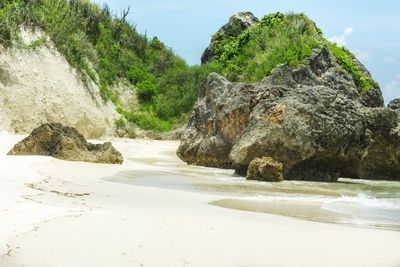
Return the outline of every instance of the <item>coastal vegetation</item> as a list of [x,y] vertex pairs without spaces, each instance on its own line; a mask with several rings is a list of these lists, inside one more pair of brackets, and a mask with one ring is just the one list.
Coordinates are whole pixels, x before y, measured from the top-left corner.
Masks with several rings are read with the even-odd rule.
[[[214,61],[198,66],[190,66],[156,37],[150,38],[137,32],[134,25],[128,21],[129,9],[125,10],[120,14],[113,13],[108,6],[104,6],[85,0],[1,0],[0,5],[0,42],[4,47],[19,46],[23,48],[35,49],[39,47],[49,45],[46,38],[39,39],[28,47],[23,47],[20,36],[21,26],[44,31],[58,50],[63,54],[70,64],[83,74],[88,76],[99,86],[103,101],[113,101],[121,117],[117,122],[117,127],[132,124],[147,130],[168,131],[179,125],[185,124],[197,98],[199,89],[204,79],[213,71],[222,74],[232,81],[256,82],[262,79],[281,63],[296,67],[304,63],[314,50],[327,45],[337,59],[341,67],[352,76],[363,92],[371,91],[377,84],[371,79],[366,77],[357,64],[353,55],[347,50],[329,42],[323,37],[320,29],[305,14],[287,14],[277,13],[266,16],[253,26],[244,31],[233,25],[233,30],[230,35],[222,35],[218,31],[212,38],[215,56]],[[136,93],[139,104],[138,109],[132,110],[124,106],[113,88],[121,80],[128,84]]]
[[[16,46],[20,45],[20,27],[27,27],[43,30],[57,48],[66,58],[71,65],[90,77],[99,87],[104,101],[112,101],[125,122],[136,124],[139,128],[161,131],[171,130],[177,124],[185,122],[195,100],[201,82],[208,74],[212,70],[212,66],[200,67],[190,67],[169,48],[156,38],[150,38],[137,32],[134,25],[127,20],[129,9],[124,11],[120,15],[114,14],[107,5],[101,6],[90,1],[74,0],[2,0],[0,4],[0,43],[6,47]],[[112,88],[120,80],[127,81],[136,90],[140,106],[139,110],[131,111],[126,109]],[[40,40],[35,46],[46,45],[46,41]]]
[[240,30],[239,20],[232,20],[233,25],[231,25],[232,31],[228,33],[219,31],[213,36],[212,40],[214,56],[214,60],[220,64],[223,70],[222,74],[232,81],[251,82],[256,82],[261,80],[268,75],[280,64],[285,64],[295,68],[304,63],[314,50],[327,46],[335,56],[340,66],[353,77],[362,92],[367,92],[377,87],[376,82],[366,76],[362,70],[357,64],[354,55],[347,49],[330,42],[324,38],[321,30],[306,15],[293,13],[285,14],[279,12],[265,16],[257,23],[253,26],[243,31]]

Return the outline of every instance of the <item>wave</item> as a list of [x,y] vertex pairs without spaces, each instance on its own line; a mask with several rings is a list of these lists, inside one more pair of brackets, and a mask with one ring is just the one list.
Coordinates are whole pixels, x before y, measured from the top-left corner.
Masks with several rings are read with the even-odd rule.
[[398,199],[391,198],[385,199],[381,199],[369,196],[363,193],[358,193],[357,196],[342,196],[336,199],[333,199],[327,202],[330,204],[335,203],[357,204],[360,205],[367,207],[377,208],[394,209],[399,209],[400,211],[400,200]]
[[237,199],[248,201],[256,201],[277,202],[281,201],[290,202],[306,202],[318,203],[322,204],[323,208],[333,204],[344,205],[355,205],[373,208],[396,209],[400,209],[400,199],[380,199],[369,196],[363,193],[359,193],[355,196],[328,197],[324,196],[303,196],[299,195],[283,196],[270,196],[258,194],[253,196],[249,196],[237,197]]

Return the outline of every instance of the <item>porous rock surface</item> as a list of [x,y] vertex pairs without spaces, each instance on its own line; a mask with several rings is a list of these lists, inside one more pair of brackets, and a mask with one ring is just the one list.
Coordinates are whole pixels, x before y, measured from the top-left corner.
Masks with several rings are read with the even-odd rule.
[[[324,47],[310,56],[307,63],[296,69],[283,65],[279,66],[265,79],[255,84],[231,83],[218,74],[211,74],[204,83],[188,125],[182,136],[181,143],[177,153],[180,158],[190,164],[226,168],[235,168],[238,174],[246,175],[250,162],[256,158],[269,157],[282,163],[284,167],[283,174],[284,179],[297,180],[335,181],[340,177],[374,179],[400,180],[400,133],[399,114],[395,110],[383,107],[383,99],[379,87],[367,93],[358,88],[353,78],[342,70],[328,48]],[[371,75],[364,69],[367,76]]]
[[111,143],[95,144],[88,143],[83,136],[75,129],[71,127],[66,127],[58,123],[52,123],[50,124],[44,124],[36,129],[26,138],[17,144],[15,146],[8,154],[11,155],[37,155],[50,156],[64,160],[75,161],[82,161],[96,163],[118,164],[122,164],[123,160],[121,153],[114,148]]
[[252,180],[261,180],[271,182],[279,182],[283,181],[283,164],[274,160],[269,157],[265,157],[261,158],[257,158],[252,160],[249,165],[247,173],[247,179]]
[[400,98],[397,98],[389,102],[388,107],[389,108],[391,109],[400,111]]

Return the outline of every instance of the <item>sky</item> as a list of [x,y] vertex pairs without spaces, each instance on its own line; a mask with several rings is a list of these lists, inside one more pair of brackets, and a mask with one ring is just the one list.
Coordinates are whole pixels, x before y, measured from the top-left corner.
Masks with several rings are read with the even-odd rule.
[[392,99],[400,96],[400,1],[394,0],[301,0],[164,0],[97,0],[98,3],[107,3],[114,12],[120,12],[130,6],[131,10],[129,21],[134,24],[140,33],[145,33],[150,37],[156,36],[192,65],[200,63],[201,54],[208,45],[212,34],[228,21],[230,16],[236,13],[244,11],[250,11],[260,18],[267,14],[275,12],[303,12],[313,20],[324,33],[325,37],[346,47],[355,53],[361,62],[365,65],[382,89],[386,103]]

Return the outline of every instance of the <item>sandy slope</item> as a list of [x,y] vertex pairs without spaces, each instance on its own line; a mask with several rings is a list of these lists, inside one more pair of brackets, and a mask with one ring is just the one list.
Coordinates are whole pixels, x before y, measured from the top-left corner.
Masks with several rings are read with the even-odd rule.
[[[44,122],[60,122],[66,125],[75,127],[83,134],[88,137],[96,137],[104,135],[113,135],[117,116],[114,106],[110,103],[104,104],[100,96],[99,89],[90,79],[81,76],[75,69],[71,68],[67,61],[56,49],[52,48],[49,41],[49,47],[42,47],[35,50],[14,48],[5,50],[0,45],[0,129],[11,132],[24,133],[30,132]],[[22,29],[22,39],[27,46],[44,35],[39,32],[33,33]]]
[[27,266],[31,267],[130,266],[234,266],[241,267],[276,266],[363,266],[400,266],[400,232],[355,228],[331,224],[304,221],[273,215],[239,211],[210,206],[208,202],[219,199],[219,195],[212,195],[129,185],[108,182],[101,178],[113,175],[116,171],[129,170],[162,173],[175,165],[152,165],[145,162],[154,159],[167,162],[179,162],[173,153],[177,146],[175,142],[113,140],[114,145],[123,152],[126,162],[121,166],[115,166],[70,162],[38,157],[8,157],[3,155],[20,137],[2,135],[0,139],[0,239],[0,267]]

